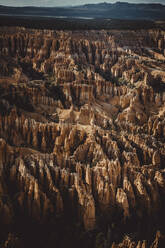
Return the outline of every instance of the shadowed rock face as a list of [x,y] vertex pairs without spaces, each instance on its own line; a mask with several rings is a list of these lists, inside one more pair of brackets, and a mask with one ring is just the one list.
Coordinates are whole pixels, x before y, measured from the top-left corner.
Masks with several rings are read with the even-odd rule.
[[[13,28],[9,29],[1,28],[0,37],[0,176],[0,218],[5,230],[1,235],[4,242],[4,247],[13,242],[17,248],[23,241],[23,246],[50,247],[55,243],[57,247],[63,247],[74,237],[65,237],[66,244],[61,241],[63,232],[66,228],[71,226],[75,232],[78,225],[89,233],[95,230],[104,230],[105,237],[103,247],[129,247],[144,248],[148,247],[157,248],[162,246],[164,239],[163,235],[158,231],[155,238],[155,232],[159,229],[164,233],[165,156],[165,32],[152,30],[146,31],[92,31],[74,32],[29,30],[21,28]],[[72,246],[86,247],[75,235],[75,244],[72,240]],[[122,233],[134,233],[133,238],[125,236],[121,242]],[[28,242],[28,234],[31,240],[35,237],[34,244]],[[46,238],[39,242],[43,234]],[[18,233],[18,238],[11,233]],[[87,247],[94,247],[94,242]],[[39,231],[35,234],[37,227]]]

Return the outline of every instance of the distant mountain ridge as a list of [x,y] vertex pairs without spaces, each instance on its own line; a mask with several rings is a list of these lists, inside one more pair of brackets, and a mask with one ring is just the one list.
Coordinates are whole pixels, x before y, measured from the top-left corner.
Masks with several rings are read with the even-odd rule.
[[115,6],[124,7],[130,7],[134,6],[138,7],[142,6],[141,7],[147,6],[148,7],[160,7],[165,6],[165,5],[164,5],[160,3],[138,3],[140,4],[135,3],[123,2],[117,1],[116,3],[112,3],[102,2],[94,4],[85,4],[80,6],[89,7],[97,6],[100,7],[98,6],[103,7],[117,7]]
[[0,5],[0,15],[31,16],[29,15],[38,16],[63,17],[74,18],[98,18],[129,19],[133,19],[140,20],[144,19],[149,20],[158,20],[162,19],[165,20],[165,5],[157,3],[153,4],[154,3],[147,4],[143,3],[137,4],[133,3],[123,2],[109,3],[104,2],[96,4],[87,4],[78,6],[70,7],[13,7],[9,7]]

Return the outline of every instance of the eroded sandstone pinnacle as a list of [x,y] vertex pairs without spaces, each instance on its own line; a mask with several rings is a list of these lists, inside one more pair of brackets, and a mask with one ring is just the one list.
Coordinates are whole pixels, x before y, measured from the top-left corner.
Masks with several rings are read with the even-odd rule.
[[[36,223],[45,224],[51,219],[58,220],[66,219],[72,223],[78,223],[87,231],[99,229],[99,221],[102,215],[105,221],[105,228],[113,223],[120,222],[121,226],[128,226],[132,223],[146,223],[151,221],[156,231],[162,223],[165,192],[165,59],[165,32],[153,30],[129,31],[62,31],[36,30],[16,28],[1,29],[0,36],[0,176],[0,215],[1,223],[8,231],[18,216],[28,217]],[[140,238],[131,242],[126,236],[119,246],[113,238],[107,247],[134,247],[138,248],[151,247],[158,248],[162,238],[158,231],[155,240],[153,235],[150,241],[144,241]]]

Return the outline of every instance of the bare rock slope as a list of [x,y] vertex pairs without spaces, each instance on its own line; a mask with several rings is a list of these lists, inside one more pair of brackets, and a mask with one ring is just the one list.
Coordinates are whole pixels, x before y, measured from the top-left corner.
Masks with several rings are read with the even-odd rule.
[[[29,229],[37,227],[39,231],[35,235],[35,247],[53,247],[52,242],[57,247],[64,247],[62,233],[66,226],[73,226],[73,230],[80,228],[82,233],[98,232],[103,230],[104,237],[100,247],[119,247],[154,248],[163,247],[164,239],[162,232],[164,231],[165,161],[165,33],[159,30],[137,31],[65,31],[33,30],[21,28],[1,28],[0,37],[0,175],[0,218],[5,230],[0,233],[4,247],[13,242],[17,248],[20,244],[16,237],[11,234],[16,232],[24,247],[29,244],[28,235],[33,239],[33,232]],[[73,246],[79,245],[83,247],[98,247],[97,240],[86,245],[77,238]],[[43,231],[47,238],[40,244],[38,240]],[[123,233],[132,233],[133,238],[125,236],[121,242]],[[64,241],[70,243],[71,238],[68,234]]]

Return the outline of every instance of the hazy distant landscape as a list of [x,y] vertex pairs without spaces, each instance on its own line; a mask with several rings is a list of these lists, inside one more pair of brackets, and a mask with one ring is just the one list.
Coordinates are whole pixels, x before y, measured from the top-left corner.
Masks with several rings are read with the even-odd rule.
[[80,18],[106,18],[123,19],[152,20],[156,20],[165,19],[165,6],[161,4],[133,4],[125,2],[117,2],[113,4],[104,2],[105,3],[93,4],[87,4],[79,6],[71,7],[18,7],[14,7],[0,6],[0,15],[4,15],[25,16],[36,16],[55,17],[59,17]]

